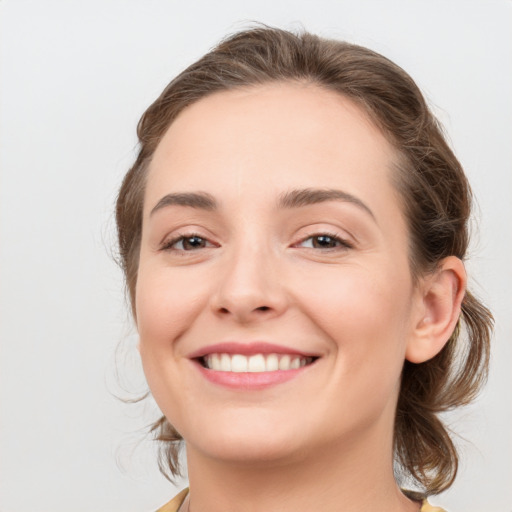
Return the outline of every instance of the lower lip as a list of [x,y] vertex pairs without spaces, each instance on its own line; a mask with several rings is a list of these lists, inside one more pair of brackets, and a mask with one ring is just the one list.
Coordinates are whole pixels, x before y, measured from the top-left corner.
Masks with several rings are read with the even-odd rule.
[[199,362],[194,362],[199,371],[206,379],[215,384],[233,389],[244,390],[254,390],[263,389],[289,381],[298,376],[308,369],[311,364],[297,369],[285,370],[280,370],[269,372],[226,372],[213,370],[205,368]]

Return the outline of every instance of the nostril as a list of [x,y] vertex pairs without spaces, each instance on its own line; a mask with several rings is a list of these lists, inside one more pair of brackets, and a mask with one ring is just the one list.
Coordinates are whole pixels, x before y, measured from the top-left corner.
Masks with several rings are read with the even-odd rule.
[[262,306],[255,309],[258,309],[256,310],[263,311],[268,311],[270,308],[267,306]]

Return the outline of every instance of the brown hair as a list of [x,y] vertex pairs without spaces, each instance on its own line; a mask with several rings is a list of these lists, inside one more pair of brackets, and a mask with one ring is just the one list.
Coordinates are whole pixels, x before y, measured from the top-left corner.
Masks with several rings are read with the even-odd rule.
[[[140,149],[136,162],[125,177],[118,197],[116,214],[121,261],[134,313],[135,293],[142,225],[142,214],[145,180],[149,163],[156,148],[169,126],[187,106],[215,92],[278,81],[298,81],[311,83],[348,97],[362,108],[383,132],[400,156],[395,174],[395,184],[400,193],[410,232],[410,263],[413,277],[434,270],[442,259],[451,254],[464,260],[468,244],[468,223],[471,207],[471,190],[460,164],[447,144],[438,123],[430,111],[420,91],[410,76],[390,60],[368,49],[344,42],[324,39],[305,32],[298,34],[272,28],[262,27],[244,31],[231,36],[175,78],[143,115],[138,125]],[[428,494],[441,492],[452,484],[457,471],[458,459],[456,448],[438,414],[472,401],[487,376],[492,315],[468,290],[463,300],[461,316],[454,332],[443,350],[434,358],[421,364],[405,362],[395,420],[394,445],[397,476],[412,478]],[[163,416],[151,429],[164,444],[159,463],[163,472],[179,473],[178,458],[181,436]]]

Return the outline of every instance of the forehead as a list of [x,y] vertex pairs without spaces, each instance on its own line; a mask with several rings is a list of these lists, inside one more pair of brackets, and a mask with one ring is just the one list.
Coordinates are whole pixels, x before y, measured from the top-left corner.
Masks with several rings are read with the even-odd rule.
[[311,84],[293,83],[274,83],[212,94],[187,107],[170,126],[156,150],[150,167],[146,193],[146,211],[159,196],[169,192],[205,189],[221,198],[236,190],[241,195],[271,195],[291,187],[340,187],[371,202],[383,200],[383,186],[387,186],[391,195],[389,175],[396,154],[380,131],[361,108],[343,95]]

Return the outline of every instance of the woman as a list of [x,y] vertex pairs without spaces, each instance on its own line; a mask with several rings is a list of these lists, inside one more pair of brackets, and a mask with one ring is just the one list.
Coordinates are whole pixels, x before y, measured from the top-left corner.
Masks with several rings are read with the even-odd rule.
[[160,510],[201,512],[317,510],[328,511],[429,511],[426,497],[450,487],[457,472],[457,452],[437,413],[469,403],[486,377],[492,319],[489,311],[470,294],[463,262],[467,248],[471,193],[462,168],[446,143],[417,86],[403,70],[377,53],[354,45],[270,28],[255,28],[230,37],[172,81],[139,122],[140,153],[121,188],[116,208],[121,259],[140,338],[140,352],[149,387],[164,415],[153,427],[164,447],[162,467],[178,475],[178,449],[185,443],[190,487]]

